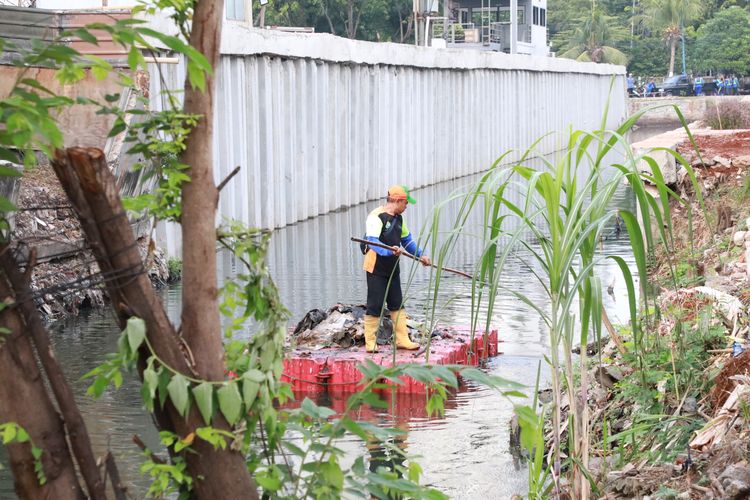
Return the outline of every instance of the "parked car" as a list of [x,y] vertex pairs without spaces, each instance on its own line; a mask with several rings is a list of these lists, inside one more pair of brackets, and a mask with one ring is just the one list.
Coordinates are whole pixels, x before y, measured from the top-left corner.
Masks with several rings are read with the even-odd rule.
[[[688,96],[695,95],[694,80],[686,75],[675,75],[664,80],[658,88],[658,95],[667,96]],[[716,91],[716,84],[714,79],[710,77],[703,77],[703,82],[702,93],[705,95],[713,95]]]

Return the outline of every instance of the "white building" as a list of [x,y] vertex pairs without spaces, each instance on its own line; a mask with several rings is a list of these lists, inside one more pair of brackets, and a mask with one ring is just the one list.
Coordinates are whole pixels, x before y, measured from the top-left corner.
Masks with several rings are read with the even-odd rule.
[[442,16],[430,16],[427,24],[431,26],[432,45],[436,40],[443,39],[448,47],[457,47],[506,52],[512,54],[522,54],[544,56],[550,55],[547,40],[547,0],[446,0],[443,6]]

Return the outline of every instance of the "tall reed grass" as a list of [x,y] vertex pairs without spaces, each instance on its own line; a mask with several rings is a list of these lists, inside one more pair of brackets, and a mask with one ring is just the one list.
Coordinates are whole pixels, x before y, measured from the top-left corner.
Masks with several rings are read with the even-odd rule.
[[[594,267],[605,258],[615,260],[627,288],[630,329],[636,357],[642,351],[644,330],[639,317],[639,308],[650,303],[646,281],[648,256],[657,244],[671,248],[670,199],[678,198],[664,180],[660,166],[650,157],[636,155],[628,143],[627,133],[647,110],[640,111],[612,130],[606,129],[606,111],[597,131],[569,130],[565,133],[562,152],[553,160],[537,153],[535,143],[507,167],[507,153],[465,193],[457,193],[435,208],[433,220],[422,241],[429,241],[439,269],[446,260],[460,237],[481,238],[483,249],[472,284],[472,326],[474,331],[489,330],[495,302],[500,293],[510,294],[527,305],[541,318],[549,331],[549,351],[545,359],[550,367],[553,402],[539,413],[535,404],[516,408],[522,428],[522,442],[529,451],[529,498],[568,495],[577,499],[589,498],[591,489],[588,472],[590,439],[588,360],[585,347],[577,358],[571,352],[575,343],[584,346],[593,338],[601,340],[603,325],[603,287]],[[634,274],[622,256],[604,254],[600,242],[618,216],[624,221],[641,285],[637,289]],[[540,305],[514,285],[504,281],[506,264],[511,260],[523,262],[529,272],[529,278],[539,282],[548,303]],[[630,185],[637,207],[635,211],[613,209],[613,197],[624,182]],[[430,327],[437,321],[440,308],[438,301],[442,273],[438,269],[432,277]],[[460,202],[460,211],[448,229],[440,221],[444,204]],[[687,170],[696,190],[700,194],[693,170],[676,151],[669,151]],[[544,443],[544,411],[551,417],[552,442]],[[648,163],[652,175],[640,174],[636,166],[642,161]],[[479,228],[467,224],[471,214],[481,213]],[[563,399],[571,404],[566,418],[561,410]],[[674,109],[687,131],[687,125],[678,108]],[[509,192],[522,192],[520,201]],[[542,448],[548,451],[543,461]]]

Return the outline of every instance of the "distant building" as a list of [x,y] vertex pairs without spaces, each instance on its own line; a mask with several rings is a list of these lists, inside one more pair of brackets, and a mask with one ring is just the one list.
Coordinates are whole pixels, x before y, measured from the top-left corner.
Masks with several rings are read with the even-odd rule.
[[431,18],[433,40],[444,39],[446,47],[457,47],[506,52],[513,54],[525,54],[543,56],[549,55],[549,48],[547,42],[547,0],[446,0],[443,6],[443,16]]

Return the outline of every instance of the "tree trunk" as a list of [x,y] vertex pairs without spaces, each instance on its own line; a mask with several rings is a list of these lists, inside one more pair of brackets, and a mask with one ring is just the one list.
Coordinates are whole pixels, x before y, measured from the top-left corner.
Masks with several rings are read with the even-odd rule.
[[[200,358],[203,353],[196,351],[182,340],[168,319],[160,300],[154,291],[144,269],[133,233],[120,201],[117,187],[102,151],[92,148],[71,148],[64,152],[58,152],[52,165],[79,217],[89,245],[94,253],[101,272],[109,278],[108,289],[112,295],[112,304],[122,327],[129,316],[137,316],[145,321],[148,341],[159,358],[176,370],[187,375],[195,375],[193,358]],[[201,439],[196,439],[191,446],[196,453],[188,452],[183,454],[190,474],[194,479],[194,492],[197,498],[208,499],[220,498],[257,499],[256,487],[247,470],[244,458],[240,453],[229,450],[217,450]],[[196,406],[192,405],[185,417],[180,415],[169,401],[162,412],[156,407],[155,416],[161,428],[168,429],[185,438],[197,428],[205,425]],[[213,425],[218,428],[230,429],[217,413]],[[141,355],[141,369],[148,353],[145,347]]]
[[670,42],[670,58],[668,76],[670,77],[674,75],[674,68],[675,60],[676,46],[677,40],[673,38]]
[[[222,380],[224,376],[224,356],[220,323],[216,266],[216,228],[215,223],[218,195],[213,176],[212,134],[213,128],[214,75],[207,75],[205,93],[191,86],[186,77],[184,113],[201,117],[189,137],[181,160],[190,167],[188,174],[192,179],[183,185],[182,194],[183,209],[181,218],[183,247],[182,252],[183,262],[182,335],[195,357],[195,368],[200,377],[207,380]],[[214,71],[218,71],[221,28],[223,17],[223,1],[200,0],[196,3],[190,40],[191,45],[206,56]]]
[[[17,309],[11,306],[0,312],[0,325],[9,330],[9,334],[1,334],[0,343],[0,423],[15,422],[27,431],[34,446],[44,450],[41,457],[46,484],[40,485],[36,475],[34,459],[30,443],[16,443],[7,445],[15,490],[20,499],[81,499],[86,498],[78,483],[75,469],[66,440],[62,421],[48,396],[42,375],[39,370],[31,343],[24,333],[25,326]],[[11,289],[3,274],[0,278],[0,296],[9,298],[13,297]]]
[[76,404],[73,392],[56,358],[41,319],[32,299],[32,291],[25,278],[20,271],[7,245],[1,245],[0,250],[0,266],[16,296],[21,298],[18,303],[18,308],[23,319],[27,335],[32,339],[35,349],[48,380],[57,405],[62,413],[65,430],[64,434],[68,437],[73,453],[85,482],[91,500],[106,500],[105,486],[98,468],[84,420]]
[[260,9],[259,16],[259,24],[258,24],[260,28],[264,28],[265,27],[265,23],[266,5],[262,5]]
[[327,5],[326,0],[322,0],[322,7],[324,15],[329,25],[330,31],[331,29],[331,34],[336,35],[336,30],[332,21],[332,18],[330,17]]
[[354,39],[356,35],[356,30],[354,18],[354,9],[353,4],[354,0],[348,0],[347,21],[347,35],[349,39]]

